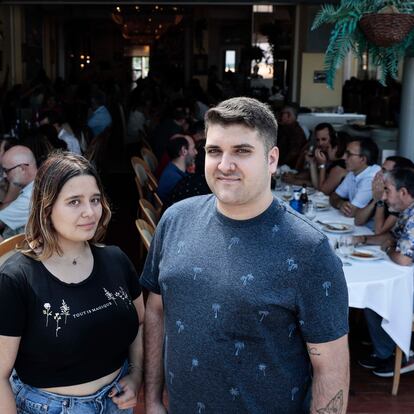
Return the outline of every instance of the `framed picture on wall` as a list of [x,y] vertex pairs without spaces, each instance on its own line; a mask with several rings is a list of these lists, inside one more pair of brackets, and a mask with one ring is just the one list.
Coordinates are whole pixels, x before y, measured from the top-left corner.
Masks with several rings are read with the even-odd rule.
[[326,71],[324,70],[320,70],[318,71],[314,71],[313,78],[313,82],[316,83],[326,83],[327,75]]

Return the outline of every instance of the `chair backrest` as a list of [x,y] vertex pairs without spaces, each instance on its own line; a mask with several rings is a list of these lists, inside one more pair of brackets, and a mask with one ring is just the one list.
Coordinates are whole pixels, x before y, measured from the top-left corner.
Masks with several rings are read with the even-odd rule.
[[96,166],[101,165],[104,160],[106,155],[106,151],[108,146],[112,130],[111,127],[107,127],[99,134],[93,138],[89,145],[85,154],[85,157],[92,163]]
[[154,175],[153,175],[149,166],[144,160],[134,155],[131,159],[131,163],[136,174],[140,179],[143,185],[149,187],[150,191],[155,192],[158,187],[158,182]]
[[142,216],[154,229],[154,231],[159,220],[159,214],[158,214],[156,209],[148,200],[144,199],[140,199],[139,201],[139,205]]
[[143,147],[141,150],[141,155],[143,159],[148,165],[152,173],[154,173],[156,170],[158,165],[158,161],[155,155],[152,151],[147,148]]
[[0,243],[0,264],[1,264],[16,251],[16,246],[21,243],[24,239],[26,234],[22,233],[17,235],[16,235],[9,238]]
[[142,241],[144,245],[148,252],[154,233],[154,230],[145,220],[141,219],[137,219],[135,222],[140,235]]

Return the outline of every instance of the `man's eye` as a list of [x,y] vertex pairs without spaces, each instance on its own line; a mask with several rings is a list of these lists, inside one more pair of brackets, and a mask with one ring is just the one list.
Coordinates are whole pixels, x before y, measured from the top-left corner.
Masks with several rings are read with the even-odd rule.
[[242,148],[238,149],[237,149],[236,153],[246,154],[251,152],[250,150]]
[[218,154],[220,151],[217,149],[208,149],[207,152],[207,154],[214,155],[214,154]]

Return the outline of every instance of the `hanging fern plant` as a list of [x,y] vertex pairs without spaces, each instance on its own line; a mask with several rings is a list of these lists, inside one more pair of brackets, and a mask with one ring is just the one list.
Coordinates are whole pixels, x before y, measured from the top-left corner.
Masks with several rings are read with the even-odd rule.
[[[373,64],[381,68],[381,83],[385,85],[387,77],[397,78],[399,60],[407,54],[414,53],[414,30],[410,30],[414,24],[414,1],[400,0],[341,0],[340,4],[336,6],[329,4],[323,6],[316,16],[312,26],[312,31],[327,23],[334,24],[325,56],[325,68],[327,72],[327,84],[332,90],[337,69],[341,66],[345,58],[350,51],[362,59],[363,53],[367,52]],[[406,24],[410,24],[403,33],[403,38],[387,47],[379,46],[369,39],[361,26],[361,20],[366,21],[373,15],[375,16],[382,13],[386,18],[404,15],[405,22],[407,19],[407,15],[411,15]],[[393,30],[403,30],[402,25],[394,25]]]

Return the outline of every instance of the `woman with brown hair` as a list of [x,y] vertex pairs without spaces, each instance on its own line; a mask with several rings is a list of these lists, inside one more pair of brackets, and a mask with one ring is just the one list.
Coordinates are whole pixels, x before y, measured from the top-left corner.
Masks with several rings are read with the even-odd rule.
[[132,413],[142,381],[142,331],[139,327],[139,320],[143,321],[143,304],[138,279],[132,264],[119,248],[97,244],[103,237],[111,216],[110,209],[96,171],[86,159],[75,154],[55,153],[42,164],[35,179],[30,217],[26,229],[26,240],[20,251],[7,260],[0,269],[0,413],[32,414],[49,413],[87,414],[97,412],[107,414]]

